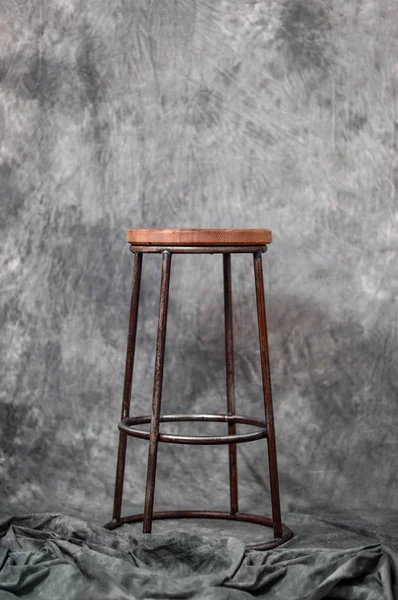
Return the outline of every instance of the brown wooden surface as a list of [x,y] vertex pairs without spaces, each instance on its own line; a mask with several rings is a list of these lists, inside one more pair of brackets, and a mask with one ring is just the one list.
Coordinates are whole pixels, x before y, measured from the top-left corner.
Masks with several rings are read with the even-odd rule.
[[127,242],[131,244],[144,245],[171,245],[175,246],[184,245],[192,246],[223,245],[255,245],[270,244],[272,241],[272,232],[268,229],[169,229],[149,228],[147,229],[129,229],[127,233]]

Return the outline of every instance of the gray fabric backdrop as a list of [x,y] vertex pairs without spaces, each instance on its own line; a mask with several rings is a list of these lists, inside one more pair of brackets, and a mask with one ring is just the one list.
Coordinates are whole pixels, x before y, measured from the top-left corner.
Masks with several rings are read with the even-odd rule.
[[[264,259],[282,503],[285,510],[332,510],[394,508],[398,499],[397,472],[398,373],[397,366],[397,181],[397,4],[392,0],[179,1],[109,0],[0,1],[1,252],[1,509],[11,511],[51,509],[108,519],[111,515],[132,266],[132,257],[124,240],[128,227],[270,227],[275,239]],[[163,412],[222,411],[225,405],[221,258],[216,256],[173,258]],[[156,507],[228,507],[227,448],[160,447]],[[234,313],[238,412],[262,415],[261,383],[251,257],[233,257]],[[159,256],[144,257],[142,298],[132,408],[137,415],[150,413],[160,269]],[[269,511],[269,490],[264,443],[258,442],[239,447],[241,509]],[[129,440],[125,511],[143,501],[147,446],[145,441]]]

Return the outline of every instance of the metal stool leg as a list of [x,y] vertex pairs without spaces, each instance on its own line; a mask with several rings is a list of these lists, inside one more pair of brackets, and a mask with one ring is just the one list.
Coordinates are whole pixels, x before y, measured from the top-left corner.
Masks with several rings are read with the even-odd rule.
[[143,533],[151,533],[152,525],[156,473],[159,428],[163,375],[168,303],[171,262],[172,254],[166,250],[163,253],[160,294],[158,324],[158,330],[156,348],[154,382],[152,409],[147,472],[146,489],[144,513]]
[[[225,329],[226,380],[227,398],[227,405],[228,415],[235,415],[234,363],[233,362],[233,324],[232,301],[231,264],[231,253],[223,254],[224,305]],[[238,489],[237,466],[237,449],[236,444],[229,444],[229,468],[230,496],[231,514],[236,514],[238,511]],[[228,422],[228,435],[236,435],[236,423]]]
[[264,404],[265,408],[268,448],[268,455],[273,526],[274,534],[275,538],[282,538],[282,532],[278,476],[277,460],[275,436],[271,384],[266,315],[261,251],[254,253],[254,268],[256,292],[259,336],[261,359]]
[[[142,265],[142,253],[136,253],[134,261],[132,284],[128,337],[125,367],[125,372],[121,419],[129,417],[133,371],[136,340],[137,325],[139,302]],[[120,431],[116,475],[113,514],[113,521],[120,522],[123,491],[126,451],[127,435]]]

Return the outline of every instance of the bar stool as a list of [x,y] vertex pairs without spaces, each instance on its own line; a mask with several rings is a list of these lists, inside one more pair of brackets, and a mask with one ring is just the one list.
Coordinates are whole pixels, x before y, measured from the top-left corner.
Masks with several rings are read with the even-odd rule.
[[[273,528],[274,538],[266,542],[247,545],[247,550],[263,550],[273,548],[292,538],[292,531],[281,522],[278,474],[271,386],[262,264],[262,254],[273,239],[269,229],[128,229],[127,240],[134,255],[133,277],[121,418],[119,425],[119,441],[114,498],[113,519],[104,526],[111,530],[128,523],[143,522],[143,533],[151,533],[153,519],[196,518],[224,519],[249,522]],[[190,254],[206,253],[223,255],[224,306],[225,328],[226,382],[227,410],[226,414],[181,414],[167,415],[161,414],[162,387],[171,260],[175,253]],[[160,443],[229,445],[230,512],[194,510],[153,512],[158,445]],[[254,258],[254,269],[265,416],[265,420],[236,415],[234,389],[231,260],[231,253],[252,253]],[[137,325],[143,253],[162,253],[162,265],[152,407],[152,415],[130,417],[130,404]],[[272,518],[238,512],[238,481],[236,444],[262,439],[267,439]],[[121,513],[127,441],[128,436],[149,440],[145,502],[143,513],[121,517]],[[214,436],[192,436],[161,433],[160,423],[186,421],[226,422],[228,426],[228,435]],[[238,434],[235,426],[239,423],[255,426],[256,432]],[[150,423],[150,431],[145,431],[136,426]]]

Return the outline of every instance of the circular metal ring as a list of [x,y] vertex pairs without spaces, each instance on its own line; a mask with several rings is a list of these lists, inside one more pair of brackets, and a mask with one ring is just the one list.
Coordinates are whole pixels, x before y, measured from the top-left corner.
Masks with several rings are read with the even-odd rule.
[[[240,513],[232,514],[227,512],[213,511],[187,510],[181,511],[165,511],[153,513],[153,520],[176,519],[182,518],[205,519],[218,519],[240,521],[261,525],[272,528],[273,524],[272,519],[263,516],[245,513]],[[274,548],[288,541],[293,535],[292,531],[286,525],[282,524],[282,536],[263,543],[258,543],[246,545],[246,550],[266,550]],[[144,514],[135,514],[111,521],[104,526],[109,530],[113,530],[125,524],[130,524],[140,522],[144,520]]]
[[[166,443],[192,444],[205,445],[215,445],[247,442],[267,438],[266,425],[265,421],[246,416],[219,414],[177,414],[175,415],[162,415],[159,422],[173,422],[204,421],[234,423],[240,423],[259,427],[260,431],[252,433],[215,436],[188,436],[172,434],[159,433],[158,441]],[[151,422],[151,415],[144,415],[146,416],[129,417],[122,420],[118,425],[119,430],[130,436],[150,440],[150,432],[137,429],[130,426],[146,424]]]
[[219,246],[215,245],[207,246],[171,246],[163,245],[165,246],[130,244],[130,251],[134,253],[161,253],[165,251],[175,254],[211,254],[246,253],[256,253],[258,252],[265,253],[268,247],[259,245],[225,246]]

